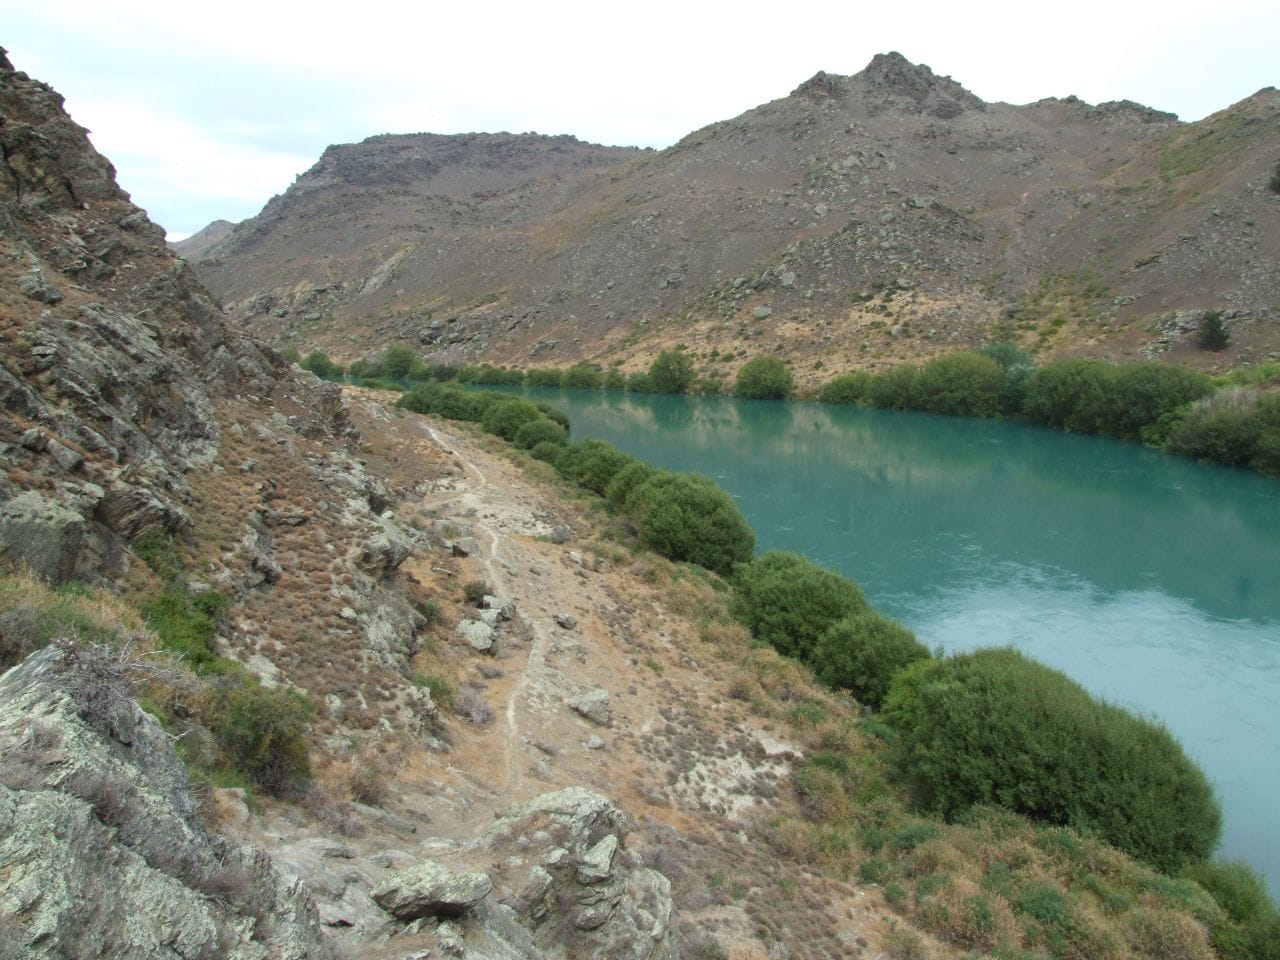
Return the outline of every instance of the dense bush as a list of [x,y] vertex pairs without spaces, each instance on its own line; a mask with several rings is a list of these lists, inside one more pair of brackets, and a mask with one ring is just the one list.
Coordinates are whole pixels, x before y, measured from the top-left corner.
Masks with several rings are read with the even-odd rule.
[[832,571],[820,567],[801,555],[779,551],[771,551],[736,568],[733,575],[734,592],[730,605],[731,614],[751,630],[754,637],[772,646],[782,654],[808,661],[823,633],[839,621],[864,611],[868,605],[857,583]]
[[598,366],[585,360],[573,365],[564,373],[562,383],[564,387],[576,389],[599,389],[603,382],[603,374]]
[[541,413],[549,419],[558,424],[566,431],[566,433],[570,431],[570,418],[561,410],[546,403],[539,403],[535,404]]
[[878,373],[874,376],[869,389],[868,398],[869,404],[877,408],[903,410],[912,409],[916,406],[916,385],[919,375],[919,369],[913,365],[903,364]]
[[616,391],[621,391],[626,389],[626,377],[622,372],[616,369],[609,369],[604,376],[603,388],[607,390]]
[[1089,359],[1071,359],[1054,362],[1038,369],[1027,379],[1024,411],[1029,419],[1045,425],[1075,431],[1132,440],[1141,440],[1143,428],[1149,428],[1181,406],[1208,395],[1212,390],[1212,383],[1205,375],[1179,367],[1153,363],[1112,364]]
[[630,392],[641,393],[649,393],[656,392],[652,379],[647,372],[636,372],[626,378],[626,390]]
[[654,476],[657,471],[647,463],[637,460],[624,467],[616,473],[609,483],[605,491],[605,496],[614,504],[620,506],[626,505],[635,489]]
[[732,498],[712,481],[700,474],[656,472],[627,496],[627,508],[636,518],[640,542],[666,558],[694,563],[725,576],[729,575],[735,565],[750,560],[754,549],[755,536]]
[[939,356],[925,364],[916,377],[912,394],[914,408],[929,412],[959,416],[991,417],[1000,413],[1000,400],[1005,381],[1005,372],[994,358],[972,351],[959,351]]
[[565,446],[555,462],[556,469],[569,480],[596,493],[603,495],[614,475],[636,460],[604,441],[593,439],[584,439]]
[[485,431],[496,435],[509,442],[514,441],[518,431],[524,426],[540,420],[549,423],[535,405],[526,400],[518,398],[511,398],[504,401],[493,403],[483,414],[481,424]]
[[997,804],[1036,819],[1095,834],[1133,856],[1166,871],[1206,858],[1218,842],[1222,816],[1208,781],[1164,728],[1094,699],[1065,675],[1028,659],[1013,649],[999,649],[916,663],[898,675],[885,702],[883,719],[897,730],[896,765],[922,809],[952,818],[974,804]]
[[818,394],[818,400],[825,403],[848,404],[859,404],[867,401],[873,376],[867,371],[855,371],[835,377],[821,388]]
[[561,445],[567,442],[567,433],[561,425],[540,414],[537,419],[522,424],[516,431],[513,441],[516,446],[522,449],[531,450],[541,443],[546,442]]
[[1006,371],[1019,366],[1032,366],[1031,356],[1022,348],[1011,342],[1004,341],[984,345],[978,348],[977,352],[996,361],[1002,370]]
[[678,394],[685,392],[695,379],[695,372],[693,362],[685,352],[680,350],[667,350],[661,352],[650,365],[648,375],[650,386],[654,392]]
[[1213,351],[1221,351],[1229,345],[1230,339],[1230,333],[1219,311],[1207,311],[1202,317],[1199,325],[1197,338],[1199,346],[1203,349]]
[[415,353],[407,347],[391,346],[386,349],[381,361],[382,376],[394,380],[402,380],[410,378],[412,374],[423,368],[421,362]]
[[736,397],[750,399],[784,399],[791,394],[794,384],[793,376],[783,361],[777,357],[767,356],[758,356],[747,362],[739,371],[735,382],[734,393]]
[[226,614],[229,604],[225,595],[215,591],[193,593],[181,586],[171,584],[162,595],[142,606],[143,616],[149,627],[155,632],[161,648],[176,654],[198,672],[216,672],[223,664],[216,651],[215,642],[218,624]]
[[811,660],[817,677],[829,686],[850,690],[860,702],[878,708],[887,695],[894,676],[913,662],[931,657],[928,649],[916,639],[913,633],[898,623],[872,610],[865,610],[835,623],[823,633],[813,649]]
[[525,375],[525,384],[532,387],[549,388],[559,388],[563,385],[564,375],[562,371],[554,368],[530,368]]
[[342,375],[343,367],[330,361],[329,357],[322,351],[314,350],[298,363],[302,369],[307,370],[319,377],[323,378]]
[[533,446],[530,450],[530,455],[535,459],[554,465],[563,451],[564,444],[551,441],[541,441]]
[[256,677],[242,669],[228,671],[216,681],[208,721],[223,753],[260,789],[277,796],[287,795],[305,787],[311,776],[306,729],[312,714],[311,703],[295,690],[282,688],[270,689],[262,686]]
[[1168,452],[1211,463],[1249,468],[1265,473],[1280,474],[1280,393],[1264,394],[1247,386],[1226,389],[1191,406],[1169,432],[1163,448]]

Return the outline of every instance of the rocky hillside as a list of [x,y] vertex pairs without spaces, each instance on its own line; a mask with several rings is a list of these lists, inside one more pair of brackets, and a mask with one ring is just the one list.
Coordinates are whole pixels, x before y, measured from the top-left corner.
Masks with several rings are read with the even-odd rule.
[[[999,947],[1088,957],[1214,959],[1207,929],[1224,915],[1199,886],[1162,877],[1097,841],[993,811],[952,826],[918,818],[888,777],[876,725],[849,696],[819,687],[806,669],[756,645],[729,613],[724,581],[648,553],[598,502],[486,433],[388,408],[386,395],[327,387],[238,331],[133,204],[50,88],[13,69],[0,51],[0,459],[0,896],[0,956],[19,958],[467,958],[471,960],[892,957],[945,959]],[[598,150],[568,141],[509,139],[511,155],[538,175],[561,147],[603,183],[613,168]],[[406,142],[407,169],[421,170],[416,144]],[[439,189],[463,191],[446,171]]]
[[1265,359],[1280,347],[1275,308],[1280,290],[1280,198],[1267,187],[1280,140],[1280,93],[1270,88],[1195,124],[1126,101],[1092,106],[1070,97],[1019,106],[983,102],[956,82],[888,53],[852,77],[818,74],[781,99],[690,134],[669,150],[645,155],[535,137],[376,137],[357,145],[332,147],[310,172],[196,262],[195,269],[238,320],[278,346],[320,347],[345,360],[401,340],[435,359],[557,364],[584,357],[641,361],[673,341],[754,352],[773,350],[832,367],[869,366],[950,346],[1013,336],[1040,352],[1186,356],[1187,311],[1224,310],[1237,340],[1230,362]]
[[195,234],[183,240],[171,243],[172,250],[180,256],[189,259],[195,259],[199,257],[210,247],[228,235],[235,226],[232,222],[220,219],[212,222]]

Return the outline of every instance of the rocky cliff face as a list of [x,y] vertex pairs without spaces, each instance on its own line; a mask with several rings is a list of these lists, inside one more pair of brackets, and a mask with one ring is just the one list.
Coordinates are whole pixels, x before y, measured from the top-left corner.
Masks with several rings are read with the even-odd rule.
[[221,428],[214,406],[219,398],[250,396],[264,400],[288,393],[310,412],[311,428],[340,438],[344,429],[337,393],[292,373],[283,358],[228,330],[218,307],[186,267],[165,248],[162,232],[116,186],[113,167],[91,147],[83,131],[63,113],[61,97],[0,59],[0,290],[3,295],[0,451],[7,472],[0,485],[0,551],[56,580],[120,575],[120,545],[155,527],[173,532],[190,525],[188,476],[213,464]]
[[[1126,101],[1092,106],[1071,98],[1017,106],[984,102],[951,79],[887,53],[852,77],[819,73],[782,99],[694,132],[670,149],[649,156],[502,137],[392,137],[331,149],[299,182],[195,265],[234,315],[277,345],[321,346],[346,359],[401,340],[435,359],[559,364],[585,356],[631,360],[638,339],[646,356],[677,341],[832,360],[864,364],[883,357],[1013,336],[1042,351],[1090,349],[1115,355],[1161,352],[1147,328],[1180,309],[1231,310],[1245,359],[1262,359],[1280,346],[1275,330],[1280,264],[1268,252],[1280,244],[1280,205],[1266,187],[1280,127],[1280,95],[1269,89],[1195,125]],[[1063,275],[1102,293],[1076,308],[1066,329],[1002,324],[1002,316]],[[886,289],[895,296],[889,319],[866,303]]]

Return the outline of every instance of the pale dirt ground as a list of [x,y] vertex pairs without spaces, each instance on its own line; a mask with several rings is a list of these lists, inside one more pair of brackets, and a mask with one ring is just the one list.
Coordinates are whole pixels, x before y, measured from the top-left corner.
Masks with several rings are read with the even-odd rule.
[[[366,441],[368,458],[390,468],[392,485],[414,491],[396,507],[398,516],[468,528],[481,547],[478,555],[454,561],[441,548],[418,548],[401,570],[433,597],[458,596],[465,581],[480,579],[516,603],[516,620],[501,626],[493,655],[474,652],[454,631],[451,619],[435,628],[435,651],[418,654],[421,671],[449,675],[458,691],[470,683],[492,710],[492,721],[478,725],[450,716],[442,746],[428,750],[396,733],[371,734],[352,765],[378,761],[388,771],[384,795],[377,807],[347,804],[341,837],[333,839],[334,825],[273,804],[254,815],[233,815],[226,828],[259,842],[317,886],[332,888],[334,858],[344,864],[342,903],[352,908],[355,927],[340,929],[340,945],[360,956],[399,956],[395,946],[366,939],[358,911],[380,919],[365,891],[390,869],[408,867],[429,838],[465,839],[476,835],[512,805],[572,784],[608,794],[637,824],[627,843],[670,877],[683,925],[716,937],[733,958],[885,956],[885,936],[896,924],[877,890],[838,882],[780,856],[765,843],[769,817],[797,810],[789,774],[801,748],[726,693],[732,667],[671,605],[680,601],[669,581],[646,574],[655,561],[598,541],[551,542],[545,537],[559,524],[585,538],[592,525],[546,483],[533,481],[522,467],[486,449],[490,442],[461,425],[393,410],[388,395],[352,394],[352,416]],[[572,711],[566,701],[600,686],[611,693],[611,722],[600,727]],[[339,761],[319,771],[331,781],[347,768]],[[557,625],[557,613],[577,618],[572,630]],[[950,956],[954,952],[930,941],[930,956]]]

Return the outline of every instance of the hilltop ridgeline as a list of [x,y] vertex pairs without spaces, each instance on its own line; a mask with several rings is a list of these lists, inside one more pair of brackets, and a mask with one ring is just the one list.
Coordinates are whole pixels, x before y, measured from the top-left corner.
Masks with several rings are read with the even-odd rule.
[[[1090,352],[1111,357],[1193,355],[1186,312],[1222,310],[1235,335],[1230,361],[1262,359],[1279,347],[1274,314],[1280,286],[1280,203],[1268,187],[1280,131],[1280,94],[1269,88],[1197,124],[1126,101],[1091,106],[1071,96],[1019,106],[985,102],[957,83],[895,53],[880,55],[853,77],[819,72],[785,97],[696,131],[660,153],[591,146],[566,137],[498,134],[384,136],[330,149],[291,188],[197,259],[195,269],[233,316],[279,347],[323,348],[345,360],[374,346],[405,342],[434,361],[565,365],[581,358],[621,360],[628,371],[678,342],[768,350],[826,365],[872,366],[959,346],[1015,337],[1045,353]],[[1047,285],[1068,308],[1065,324],[1018,312]]]

